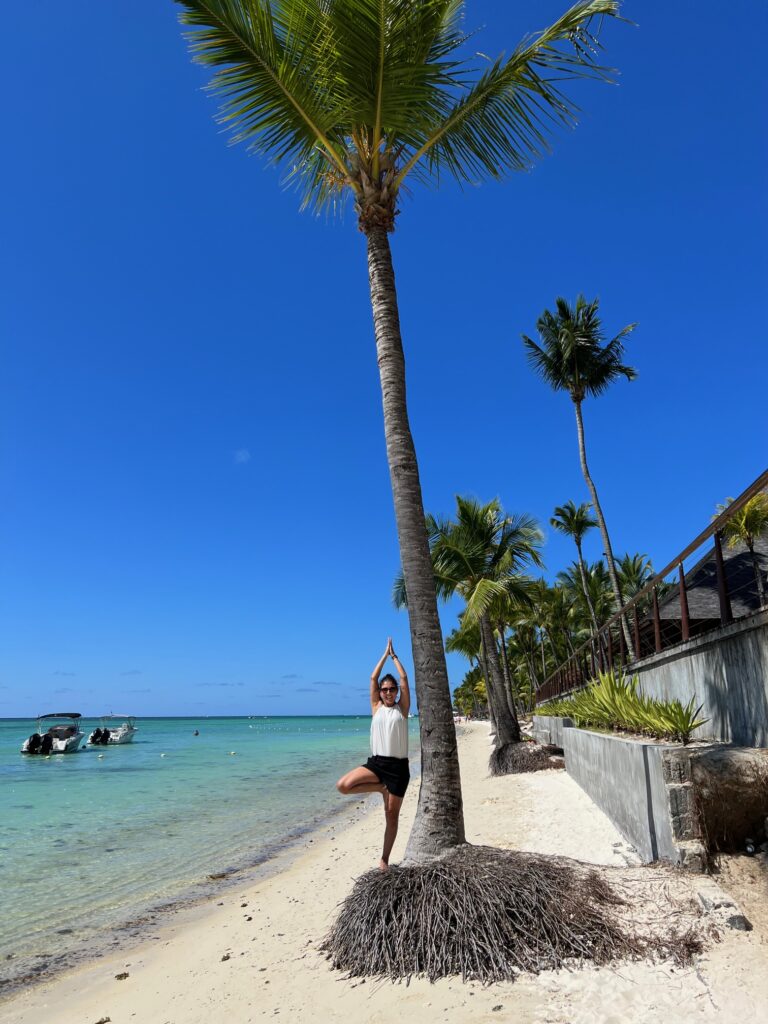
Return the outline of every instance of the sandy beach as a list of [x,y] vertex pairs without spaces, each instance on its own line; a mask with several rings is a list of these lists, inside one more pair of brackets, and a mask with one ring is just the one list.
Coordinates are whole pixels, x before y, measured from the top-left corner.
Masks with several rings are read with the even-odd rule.
[[[59,1024],[96,1024],[107,1019],[114,1024],[202,1024],[255,1021],[279,1015],[297,1021],[387,1022],[411,1015],[426,1023],[509,1019],[540,1024],[639,1022],[738,1021],[761,1018],[768,998],[768,906],[764,868],[756,861],[729,861],[717,882],[731,891],[754,928],[749,933],[726,927],[715,917],[705,914],[704,925],[716,925],[719,936],[691,966],[638,963],[522,977],[513,984],[484,986],[452,979],[433,984],[416,979],[411,985],[352,981],[331,970],[318,948],[339,904],[357,876],[377,863],[383,823],[379,796],[354,802],[343,817],[303,839],[299,848],[268,877],[234,886],[210,902],[176,913],[161,921],[138,945],[109,952],[97,960],[5,998],[0,1004],[0,1024],[32,1024],[42,1020]],[[563,770],[492,779],[485,774],[489,747],[487,726],[480,723],[458,727],[468,841],[564,856],[612,868],[661,919],[686,902],[699,906],[698,891],[717,892],[711,880],[669,869],[638,867],[627,844]],[[402,856],[416,804],[415,785],[406,798],[393,863]]]

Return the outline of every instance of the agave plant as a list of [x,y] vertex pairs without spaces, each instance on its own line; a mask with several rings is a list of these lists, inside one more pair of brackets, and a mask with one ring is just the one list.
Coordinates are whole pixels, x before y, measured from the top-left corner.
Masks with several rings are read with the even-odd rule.
[[571,718],[577,726],[627,731],[662,739],[668,739],[687,744],[695,730],[707,722],[707,718],[699,718],[703,705],[696,707],[695,696],[684,706],[679,700],[663,701],[643,694],[639,687],[638,676],[628,677],[622,672],[602,672],[590,686],[568,698],[548,703],[541,708],[547,715]]

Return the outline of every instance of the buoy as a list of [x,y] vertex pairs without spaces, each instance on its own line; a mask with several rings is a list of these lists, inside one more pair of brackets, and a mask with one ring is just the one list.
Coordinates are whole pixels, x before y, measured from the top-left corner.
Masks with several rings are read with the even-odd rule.
[[102,753],[97,755],[97,759],[103,759],[105,755]]
[[230,751],[229,753],[231,757],[237,753],[235,751]]
[[166,754],[165,753],[161,753],[160,756],[161,758],[165,758],[166,756]]

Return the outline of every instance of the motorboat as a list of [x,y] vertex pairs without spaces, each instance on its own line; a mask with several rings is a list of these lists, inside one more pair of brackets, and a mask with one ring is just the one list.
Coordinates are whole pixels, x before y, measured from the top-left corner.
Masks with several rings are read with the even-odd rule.
[[80,729],[80,720],[82,716],[78,713],[57,713],[38,716],[37,721],[37,731],[25,740],[20,751],[25,754],[47,756],[51,754],[73,753],[77,751],[85,735]]
[[88,743],[93,746],[99,746],[123,744],[131,742],[138,730],[135,724],[135,718],[131,716],[109,714],[101,717],[99,727],[92,731],[88,739]]

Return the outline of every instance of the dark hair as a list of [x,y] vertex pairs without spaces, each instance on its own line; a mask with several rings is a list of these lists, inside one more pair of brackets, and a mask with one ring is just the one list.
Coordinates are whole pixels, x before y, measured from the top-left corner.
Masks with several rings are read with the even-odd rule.
[[383,676],[378,685],[380,689],[383,684],[388,681],[395,684],[396,688],[399,684],[393,675],[388,673]]

